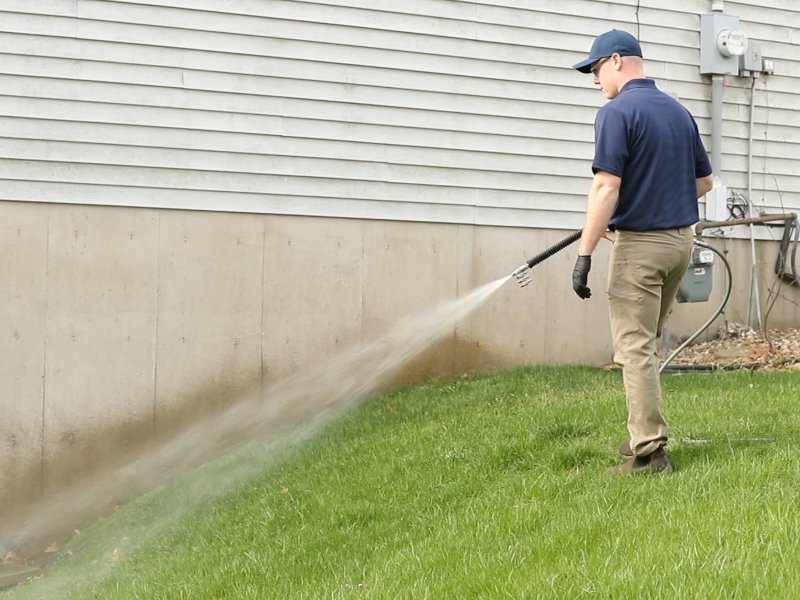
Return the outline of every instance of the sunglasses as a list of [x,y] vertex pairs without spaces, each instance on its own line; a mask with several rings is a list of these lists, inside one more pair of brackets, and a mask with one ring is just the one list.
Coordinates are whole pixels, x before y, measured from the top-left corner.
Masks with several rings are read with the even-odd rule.
[[590,71],[593,76],[597,77],[598,74],[604,63],[608,61],[612,57],[608,56],[600,59],[594,63],[591,67]]

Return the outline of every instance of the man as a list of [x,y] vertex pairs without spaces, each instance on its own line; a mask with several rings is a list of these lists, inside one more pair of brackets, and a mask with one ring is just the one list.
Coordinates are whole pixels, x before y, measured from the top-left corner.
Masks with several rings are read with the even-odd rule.
[[609,101],[598,111],[595,123],[595,155],[592,166],[594,176],[588,197],[585,222],[572,277],[574,291],[582,298],[589,298],[588,276],[591,266],[591,255],[607,228],[616,232],[609,263],[608,293],[610,321],[616,362],[622,365],[627,404],[629,440],[620,444],[620,454],[629,460],[609,470],[616,473],[669,472],[673,470],[664,450],[667,440],[667,425],[661,413],[661,390],[656,352],[657,341],[691,257],[693,226],[699,219],[697,199],[709,191],[713,183],[711,166],[693,118],[681,104],[656,88],[653,80],[645,78],[640,44],[635,37],[621,30],[611,30],[596,37],[587,58],[573,66],[581,73],[590,73]]

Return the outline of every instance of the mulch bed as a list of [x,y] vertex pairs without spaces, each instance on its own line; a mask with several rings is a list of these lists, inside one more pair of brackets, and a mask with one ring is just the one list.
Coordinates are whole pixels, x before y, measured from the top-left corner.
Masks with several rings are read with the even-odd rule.
[[688,346],[675,357],[668,367],[706,367],[710,369],[750,369],[757,370],[780,369],[800,369],[800,329],[774,329],[762,332],[742,324],[730,323],[722,329],[716,339]]

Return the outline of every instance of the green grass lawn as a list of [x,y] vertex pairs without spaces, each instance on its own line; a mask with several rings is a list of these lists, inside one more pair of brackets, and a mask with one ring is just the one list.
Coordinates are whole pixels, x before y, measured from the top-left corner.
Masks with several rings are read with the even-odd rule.
[[[221,599],[368,598],[372,599],[529,598],[800,598],[800,460],[799,372],[737,372],[664,375],[665,412],[672,429],[668,452],[676,471],[670,475],[611,476],[604,469],[617,462],[616,447],[626,436],[621,374],[586,368],[559,368],[523,368],[451,382],[428,384],[372,399],[337,420],[308,441],[279,452],[257,443],[215,465],[206,466],[135,502],[78,535],[44,577],[0,595],[0,600],[55,599]],[[231,488],[217,480],[242,461],[263,461],[260,475]],[[185,501],[206,496],[208,488],[221,492],[197,505]]]

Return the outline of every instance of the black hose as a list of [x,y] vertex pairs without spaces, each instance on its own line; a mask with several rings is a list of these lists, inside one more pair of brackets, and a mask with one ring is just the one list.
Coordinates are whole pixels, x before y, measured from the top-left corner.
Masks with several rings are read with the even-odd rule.
[[672,360],[703,332],[708,328],[711,324],[722,312],[727,304],[731,294],[732,284],[732,273],[730,265],[723,253],[711,246],[702,242],[695,240],[695,245],[711,250],[720,257],[726,269],[726,289],[722,303],[710,318],[691,336],[680,345],[673,353],[668,356],[659,369],[659,373],[662,373]]
[[704,372],[711,371],[716,371],[722,369],[718,365],[712,364],[700,364],[698,365],[675,365],[664,368],[663,366],[660,372],[674,373],[681,372],[695,372],[700,371]]
[[583,230],[578,230],[530,259],[526,263],[529,268],[531,268],[555,254],[580,239]]
[[787,359],[777,362],[765,361],[735,364],[726,365],[710,364],[675,365],[667,367],[664,371],[668,373],[689,372],[726,371],[747,370],[754,371],[766,367],[772,367],[779,366],[783,364],[793,364],[794,361]]
[[[775,267],[775,273],[791,285],[796,287],[800,287],[800,276],[798,276],[796,268],[796,256],[798,241],[798,235],[800,228],[796,217],[786,220],[784,231]],[[791,271],[787,271],[787,261],[790,263]],[[794,241],[790,240],[794,231]],[[792,249],[789,251],[790,242],[792,242]]]

